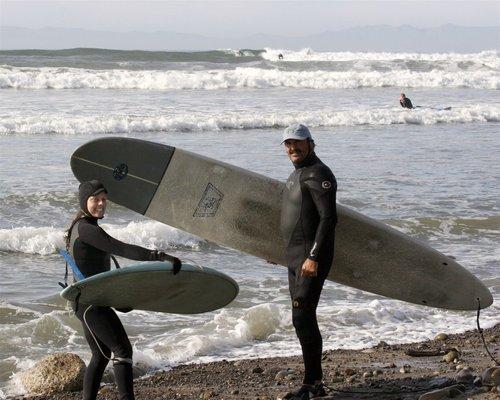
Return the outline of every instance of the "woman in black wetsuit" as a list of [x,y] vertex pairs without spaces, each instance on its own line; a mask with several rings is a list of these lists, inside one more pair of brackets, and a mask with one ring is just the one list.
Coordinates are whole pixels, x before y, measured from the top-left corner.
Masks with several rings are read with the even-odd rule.
[[[171,261],[174,267],[174,274],[180,271],[182,261],[159,250],[149,250],[145,248],[120,242],[107,234],[98,224],[98,220],[103,218],[106,208],[107,192],[103,185],[96,180],[81,183],[79,190],[79,202],[80,208],[67,232],[66,242],[67,248],[83,275],[87,277],[110,270],[110,258],[112,254],[135,260],[150,261]],[[82,304],[74,304],[75,314],[82,323],[85,337],[91,349],[92,357],[85,373],[83,389],[83,400],[96,400],[103,373],[109,361],[113,361],[114,375],[118,387],[120,400],[134,400],[132,365],[132,347],[120,319],[112,308]],[[120,310],[126,312],[131,310]]]

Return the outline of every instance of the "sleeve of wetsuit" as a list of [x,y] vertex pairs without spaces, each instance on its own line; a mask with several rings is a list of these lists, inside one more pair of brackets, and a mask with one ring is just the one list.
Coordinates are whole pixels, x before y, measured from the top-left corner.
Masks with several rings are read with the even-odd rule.
[[411,100],[408,98],[406,98],[406,107],[410,109],[413,109],[413,106]]
[[306,179],[304,183],[309,190],[314,203],[317,209],[320,219],[316,232],[315,239],[308,258],[312,260],[317,261],[318,254],[328,236],[329,232],[335,227],[337,221],[336,204],[336,196],[337,184],[334,175],[321,170],[316,174]]
[[88,244],[102,251],[115,255],[134,260],[145,261],[154,260],[155,256],[154,251],[138,246],[125,243],[118,240],[112,237],[104,231],[101,227],[90,224],[80,224],[79,231],[79,239],[83,242]]

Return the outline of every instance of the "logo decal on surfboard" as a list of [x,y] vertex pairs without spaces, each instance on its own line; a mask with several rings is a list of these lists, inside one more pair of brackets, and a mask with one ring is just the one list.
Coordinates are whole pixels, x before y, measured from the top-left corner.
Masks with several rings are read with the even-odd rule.
[[192,217],[214,217],[221,203],[224,196],[215,186],[210,183],[209,182],[198,205]]
[[123,163],[114,168],[113,173],[113,177],[117,180],[119,181],[124,179],[127,176],[128,172],[128,165]]

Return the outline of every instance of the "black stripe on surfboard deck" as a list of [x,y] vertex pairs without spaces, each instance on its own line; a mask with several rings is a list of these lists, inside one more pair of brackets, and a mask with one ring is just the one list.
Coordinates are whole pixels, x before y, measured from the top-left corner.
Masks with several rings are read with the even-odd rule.
[[108,190],[110,200],[142,214],[145,213],[171,160],[175,147],[129,138],[104,138],[91,141],[79,147],[73,154],[71,158],[71,167],[75,176],[80,182],[95,179],[100,180]]

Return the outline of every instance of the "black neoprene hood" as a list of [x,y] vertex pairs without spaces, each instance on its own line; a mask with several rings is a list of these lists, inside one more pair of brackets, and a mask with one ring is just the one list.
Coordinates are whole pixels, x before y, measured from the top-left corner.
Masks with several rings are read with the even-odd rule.
[[107,190],[101,182],[97,180],[93,180],[87,181],[81,183],[79,187],[79,204],[81,209],[84,213],[89,214],[87,207],[87,202],[89,197],[94,196],[98,194],[103,192],[107,193]]

